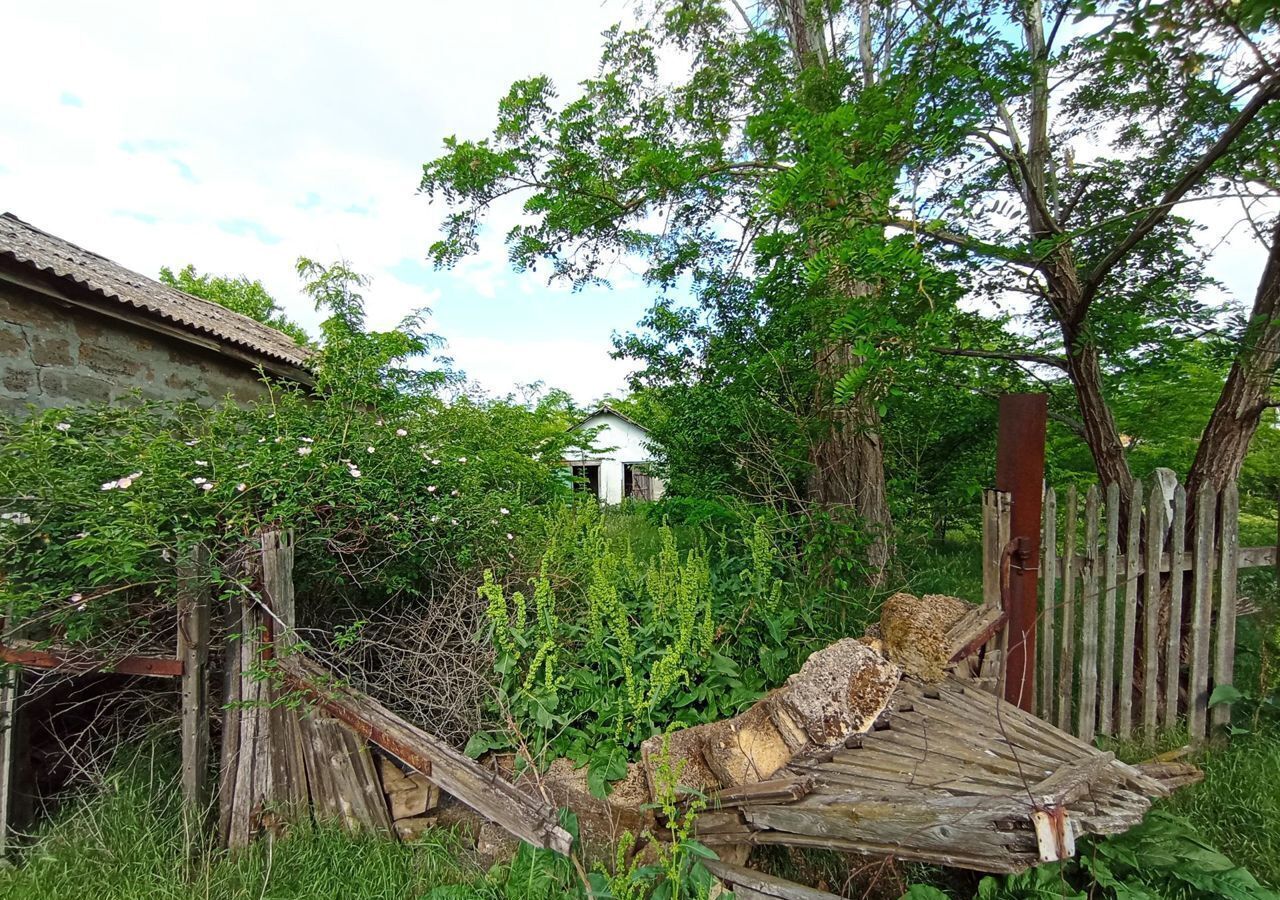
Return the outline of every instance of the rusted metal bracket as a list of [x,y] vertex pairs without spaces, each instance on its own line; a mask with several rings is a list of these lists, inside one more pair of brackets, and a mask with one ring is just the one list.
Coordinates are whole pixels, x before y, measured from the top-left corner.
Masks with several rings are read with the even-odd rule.
[[1036,835],[1040,862],[1052,862],[1074,857],[1076,852],[1074,827],[1066,807],[1061,805],[1050,803],[1042,803],[1033,807],[1031,817]]

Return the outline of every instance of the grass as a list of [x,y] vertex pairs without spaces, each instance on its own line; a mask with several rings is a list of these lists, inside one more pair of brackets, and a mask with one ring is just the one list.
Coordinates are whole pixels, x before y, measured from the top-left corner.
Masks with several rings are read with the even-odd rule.
[[71,803],[23,853],[16,867],[0,871],[0,897],[10,900],[126,900],[141,898],[298,900],[417,897],[438,886],[449,884],[483,884],[484,875],[452,833],[444,830],[417,844],[404,845],[370,836],[354,836],[332,828],[304,828],[273,844],[263,841],[234,856],[197,847],[189,860],[183,833],[176,779],[176,759],[157,744],[146,744],[113,769],[102,788]]
[[[179,898],[287,900],[294,898],[418,898],[441,886],[469,886],[471,897],[519,898],[498,874],[486,873],[454,834],[443,830],[412,846],[325,828],[301,828],[273,845],[263,841],[234,856],[204,847],[189,855],[182,827],[174,755],[160,741],[136,748],[115,767],[99,790],[74,798],[21,855],[15,868],[0,871],[0,897],[4,900]],[[1205,783],[1179,792],[1162,807],[1187,819],[1209,842],[1272,888],[1280,888],[1280,723],[1236,718],[1251,730],[1196,760],[1205,770]],[[971,896],[976,879],[961,873],[915,866],[866,866],[832,854],[796,854],[774,851],[763,854],[759,863],[812,882],[822,880],[834,889],[868,890],[868,896],[894,896],[896,886],[913,881],[943,885],[955,896]],[[900,546],[897,588],[917,593],[951,593],[976,601],[982,596],[979,554],[971,541],[935,545],[923,541]],[[1265,662],[1277,601],[1273,575],[1259,572],[1243,578],[1242,591],[1254,597],[1265,612],[1242,622],[1239,686],[1258,685],[1251,693],[1262,697],[1273,677]],[[620,519],[609,527],[630,533],[642,548],[653,542],[649,527]],[[1123,758],[1146,758],[1149,750],[1116,747]],[[1182,737],[1172,733],[1161,740],[1164,747],[1182,744]]]
[[1280,889],[1280,728],[1274,725],[1249,734],[1235,736],[1226,747],[1205,753],[1197,762],[1206,774],[1201,784],[1178,792],[1164,804],[1165,808],[1188,819],[1207,840],[1235,862],[1248,868],[1259,880],[1273,888]]

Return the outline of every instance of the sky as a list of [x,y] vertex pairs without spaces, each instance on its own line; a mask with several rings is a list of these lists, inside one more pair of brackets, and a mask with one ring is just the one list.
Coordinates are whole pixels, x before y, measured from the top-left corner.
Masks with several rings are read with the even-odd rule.
[[319,318],[301,293],[293,264],[301,254],[325,263],[341,259],[374,279],[366,295],[371,328],[389,328],[422,306],[432,309],[427,327],[445,338],[455,364],[488,390],[500,394],[537,380],[570,391],[581,404],[622,389],[629,364],[609,359],[612,332],[633,328],[653,298],[631,271],[611,272],[612,287],[574,292],[510,270],[501,238],[515,211],[486,231],[480,253],[451,271],[435,271],[425,256],[446,210],[417,193],[422,164],[440,153],[446,136],[481,138],[493,128],[498,101],[515,79],[546,73],[566,95],[595,70],[603,30],[630,11],[625,0],[488,0],[484,3],[296,2],[196,4],[134,0],[120,4],[48,1],[5,5],[6,67],[13,74],[0,89],[0,210],[154,278],[163,265],[261,279],[289,314],[315,334]]
[[[609,359],[612,333],[632,329],[652,300],[633,271],[611,272],[612,287],[575,292],[509,268],[501,235],[517,219],[515,207],[502,211],[482,237],[481,252],[450,271],[435,271],[425,258],[446,210],[416,193],[422,164],[440,153],[446,136],[481,138],[493,129],[498,101],[515,79],[548,74],[564,96],[595,71],[602,30],[631,12],[629,0],[487,0],[483,3],[395,2],[388,0],[198,4],[132,0],[122,3],[47,1],[8,5],[3,14],[9,76],[0,87],[0,209],[144,274],[192,263],[202,272],[260,278],[293,318],[315,333],[319,318],[299,289],[293,263],[301,254],[325,263],[341,259],[374,280],[366,295],[371,327],[387,329],[423,306],[433,310],[426,325],[448,341],[444,353],[479,384],[498,395],[536,381],[568,390],[583,404],[623,389],[629,363]],[[1245,229],[1237,228],[1215,253],[1210,270],[1239,302],[1250,302],[1264,255]],[[1197,204],[1186,210],[1206,224],[1209,247],[1240,217],[1234,204]]]

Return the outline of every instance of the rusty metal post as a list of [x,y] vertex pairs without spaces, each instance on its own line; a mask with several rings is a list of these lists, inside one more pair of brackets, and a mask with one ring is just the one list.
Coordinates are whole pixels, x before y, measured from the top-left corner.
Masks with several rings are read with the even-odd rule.
[[1005,699],[1030,712],[1033,708],[1036,649],[1038,576],[1044,473],[1047,396],[1043,394],[1007,394],[1000,397],[995,488],[1011,495],[1010,538],[1017,546],[1009,571],[1007,643],[1008,651],[1005,661]]

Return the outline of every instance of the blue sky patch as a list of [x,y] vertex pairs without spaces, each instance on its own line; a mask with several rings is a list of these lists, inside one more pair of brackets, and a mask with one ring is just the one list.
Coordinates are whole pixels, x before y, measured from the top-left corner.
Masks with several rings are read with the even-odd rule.
[[283,238],[268,231],[262,224],[241,218],[219,221],[216,226],[224,232],[235,236],[252,237],[265,244],[272,245],[279,243]]
[[131,219],[145,224],[152,225],[156,224],[158,220],[155,215],[134,210],[127,210],[121,209],[113,211],[113,215],[118,217]]
[[76,108],[82,108],[84,105],[83,100],[78,96],[68,91],[64,91],[60,94],[59,101],[60,105]]

